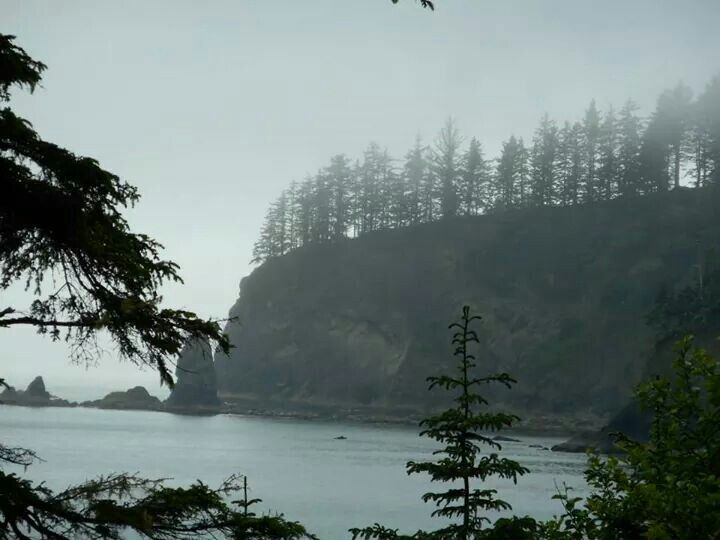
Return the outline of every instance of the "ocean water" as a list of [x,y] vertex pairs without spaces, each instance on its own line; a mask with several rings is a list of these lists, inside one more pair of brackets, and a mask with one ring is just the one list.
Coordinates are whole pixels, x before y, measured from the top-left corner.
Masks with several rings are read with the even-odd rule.
[[[419,496],[431,486],[426,477],[404,473],[407,460],[427,459],[435,448],[434,442],[418,437],[415,427],[299,420],[225,415],[200,417],[151,412],[50,408],[25,408],[0,405],[0,440],[3,444],[33,448],[44,461],[31,466],[24,474],[57,489],[108,472],[138,472],[148,477],[170,478],[172,484],[184,485],[198,478],[214,486],[233,473],[247,474],[252,497],[264,499],[255,511],[283,512],[287,518],[299,521],[323,539],[348,539],[347,528],[380,523],[409,532],[440,525],[430,517],[432,506],[422,503]],[[513,507],[513,514],[548,518],[562,509],[551,497],[564,482],[582,494],[586,488],[582,477],[585,455],[556,453],[529,445],[548,447],[559,442],[559,438],[515,435],[521,442],[503,443],[503,453],[527,466],[532,472],[520,479],[516,487],[510,482],[490,482]]]

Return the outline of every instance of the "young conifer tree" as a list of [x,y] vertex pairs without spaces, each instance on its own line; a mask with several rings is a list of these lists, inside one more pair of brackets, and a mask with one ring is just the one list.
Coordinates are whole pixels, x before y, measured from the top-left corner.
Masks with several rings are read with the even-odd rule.
[[[407,473],[428,473],[432,481],[452,484],[446,491],[426,493],[423,497],[424,502],[433,502],[437,507],[432,516],[455,519],[460,518],[460,522],[452,524],[438,532],[443,537],[465,540],[475,537],[485,523],[491,520],[484,514],[488,511],[511,510],[510,504],[496,497],[496,489],[475,489],[471,484],[472,480],[484,481],[490,477],[500,477],[517,481],[517,477],[527,473],[528,469],[513,460],[500,457],[497,451],[502,447],[486,434],[510,427],[520,418],[514,415],[486,410],[488,402],[478,391],[478,387],[497,383],[510,388],[516,381],[505,372],[484,376],[476,374],[476,357],[470,351],[470,345],[480,342],[476,331],[470,328],[473,322],[482,318],[471,314],[469,306],[463,306],[461,320],[448,326],[455,331],[452,340],[454,355],[458,362],[454,373],[427,378],[431,389],[438,387],[456,394],[453,406],[438,414],[423,420],[421,436],[427,436],[445,446],[433,454],[438,458],[427,462],[408,462]],[[490,453],[482,455],[484,446],[490,448]]]
[[[511,504],[498,498],[496,490],[474,488],[471,481],[483,482],[492,476],[515,481],[530,470],[513,460],[500,457],[501,445],[489,436],[487,432],[496,432],[512,426],[519,418],[514,415],[486,410],[488,402],[477,390],[478,385],[499,384],[510,388],[516,381],[505,372],[481,377],[476,372],[476,357],[470,351],[470,345],[479,343],[478,334],[470,326],[482,317],[472,315],[469,306],[463,306],[461,320],[448,326],[453,332],[452,343],[457,364],[451,374],[429,377],[430,389],[441,388],[454,393],[453,406],[419,423],[424,428],[419,435],[431,438],[445,446],[433,453],[435,461],[407,463],[407,474],[428,473],[432,481],[450,485],[446,491],[425,493],[423,502],[432,502],[438,507],[431,515],[457,521],[433,532],[419,531],[411,535],[400,535],[397,531],[376,523],[371,527],[349,529],[354,539],[396,540],[401,539],[442,539],[465,540],[481,538],[494,530],[481,528],[491,520],[484,513],[491,511],[511,510]],[[488,447],[491,451],[483,454],[483,447]]]

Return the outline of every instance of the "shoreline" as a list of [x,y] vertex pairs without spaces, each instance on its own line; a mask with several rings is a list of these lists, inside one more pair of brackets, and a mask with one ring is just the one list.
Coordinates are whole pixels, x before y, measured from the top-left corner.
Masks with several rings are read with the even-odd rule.
[[[338,411],[324,414],[307,411],[274,410],[226,406],[216,409],[193,407],[181,408],[106,407],[85,405],[81,403],[64,401],[64,403],[14,403],[0,402],[0,405],[38,409],[43,408],[65,408],[70,409],[81,408],[85,409],[163,413],[184,416],[215,416],[220,415],[287,420],[315,421],[319,422],[381,425],[419,428],[421,417],[362,414]],[[561,426],[555,423],[540,425],[534,419],[508,429],[504,429],[501,433],[518,436],[539,436],[570,437],[588,429],[574,429],[566,425]],[[566,418],[570,423],[574,423],[572,418]]]

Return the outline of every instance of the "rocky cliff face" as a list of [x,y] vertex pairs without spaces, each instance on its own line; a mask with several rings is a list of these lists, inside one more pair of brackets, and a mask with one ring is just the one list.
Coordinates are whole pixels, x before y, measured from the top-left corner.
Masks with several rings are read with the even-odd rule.
[[171,409],[190,409],[217,408],[220,404],[217,394],[217,384],[212,352],[209,344],[205,341],[197,341],[188,344],[184,347],[178,359],[176,371],[176,384],[166,402],[166,408]]
[[483,316],[479,362],[483,369],[508,371],[520,381],[513,390],[492,396],[493,400],[526,416],[594,414],[604,418],[622,408],[641,375],[655,338],[644,320],[663,284],[684,285],[697,277],[698,251],[717,246],[720,235],[720,205],[717,192],[681,190],[669,193],[580,207],[538,209],[500,215],[456,219],[400,230],[383,231],[331,245],[307,246],[288,255],[268,261],[241,282],[241,294],[229,314],[238,319],[226,328],[235,346],[229,358],[219,355],[216,361],[220,393],[224,399],[285,408],[317,407],[385,410],[403,414],[436,406],[439,393],[427,393],[425,379],[451,363],[448,323],[456,319],[463,304],[469,304]]

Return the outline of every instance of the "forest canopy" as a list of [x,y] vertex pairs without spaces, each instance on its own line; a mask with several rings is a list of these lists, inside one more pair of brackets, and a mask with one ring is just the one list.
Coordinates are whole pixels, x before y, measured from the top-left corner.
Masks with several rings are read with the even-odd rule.
[[488,157],[477,137],[463,138],[454,120],[449,118],[430,146],[418,139],[401,161],[373,142],[358,160],[336,154],[327,166],[300,182],[292,182],[270,206],[252,255],[256,264],[309,243],[327,243],[384,229],[405,227],[453,217],[496,213],[525,207],[567,206],[669,190],[687,183],[697,188],[720,182],[720,76],[716,76],[695,99],[687,86],[680,84],[662,93],[650,118],[639,117],[637,105],[629,99],[619,110],[611,107],[601,112],[593,100],[580,120],[561,124],[543,115],[530,143],[512,134],[503,144],[499,157]]

